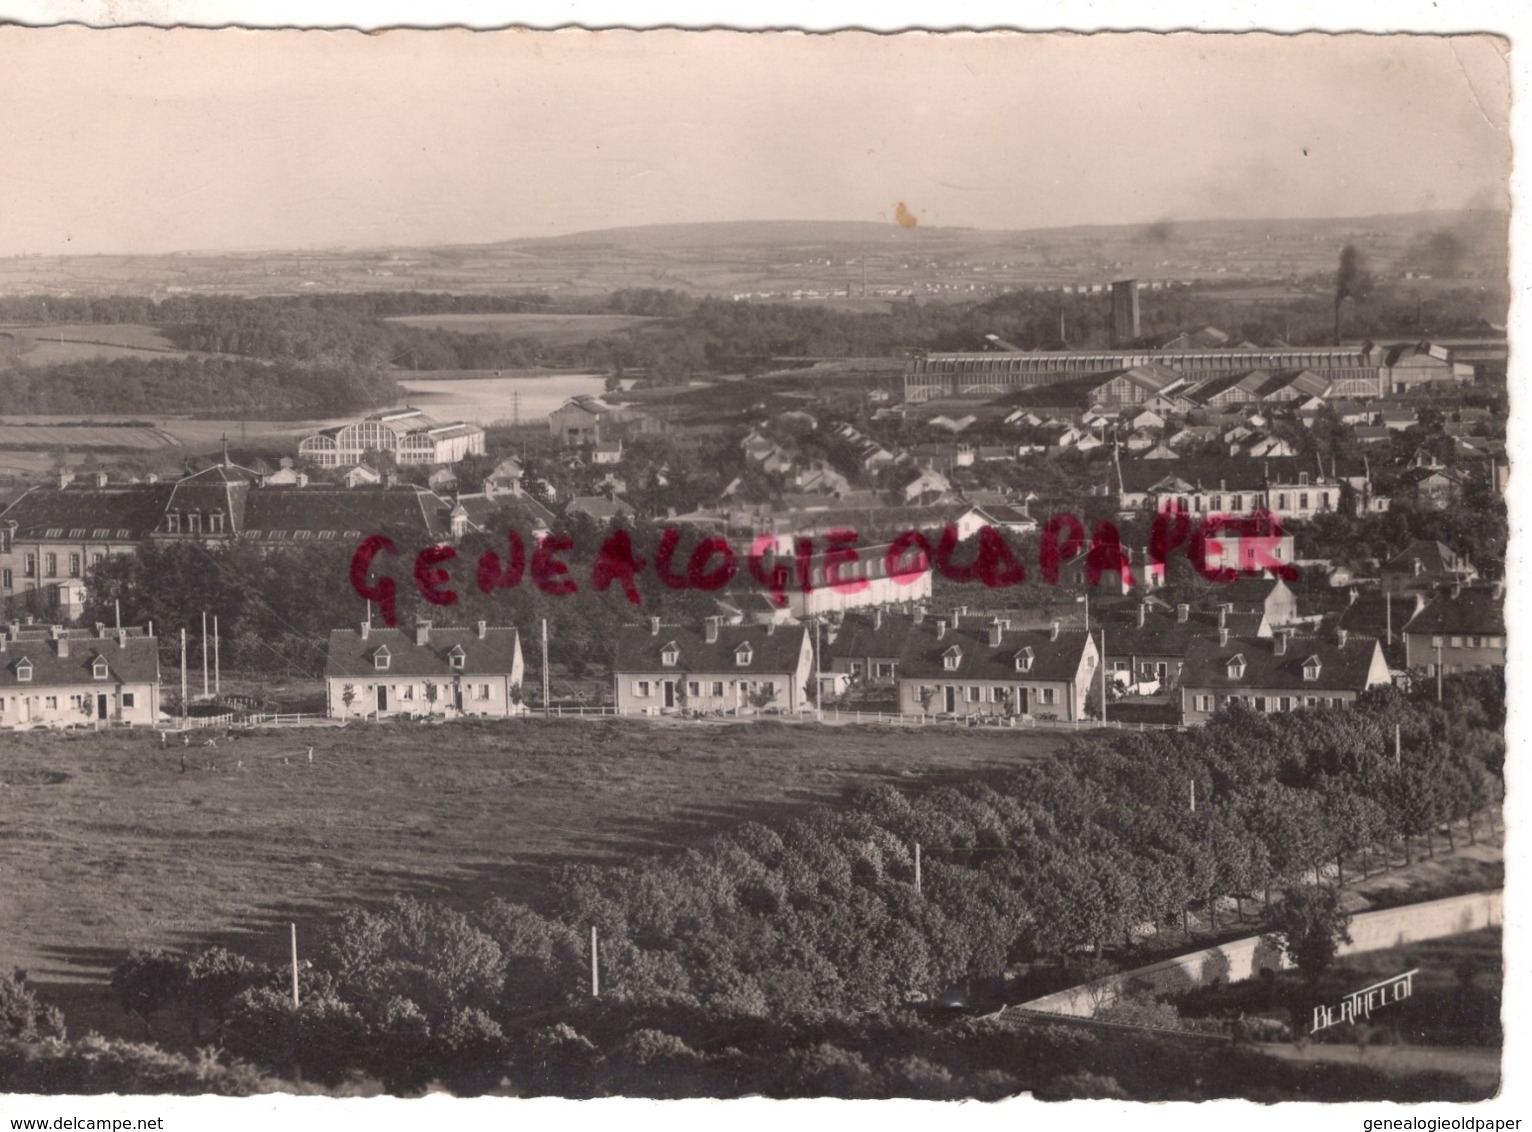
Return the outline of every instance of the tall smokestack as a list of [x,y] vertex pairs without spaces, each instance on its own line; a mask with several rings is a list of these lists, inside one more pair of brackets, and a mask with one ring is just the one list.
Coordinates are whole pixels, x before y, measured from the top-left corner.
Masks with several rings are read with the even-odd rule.
[[1334,339],[1336,347],[1341,344],[1341,312],[1343,303],[1347,298],[1355,300],[1365,297],[1370,287],[1370,276],[1366,269],[1361,252],[1355,245],[1348,244],[1341,251],[1335,282],[1334,315]]

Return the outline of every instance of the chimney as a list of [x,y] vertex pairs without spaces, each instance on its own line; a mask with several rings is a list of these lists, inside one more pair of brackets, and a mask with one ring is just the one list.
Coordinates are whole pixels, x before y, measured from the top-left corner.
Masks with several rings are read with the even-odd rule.
[[659,617],[651,617],[649,620],[650,631],[652,636],[658,636],[661,624]]
[[482,640],[486,639],[487,633],[487,622],[483,620],[479,620],[476,624],[477,634],[478,639]]
[[1189,620],[1190,605],[1182,603],[1177,605],[1177,623],[1184,624]]
[[941,641],[944,637],[948,627],[948,621],[945,619],[938,619],[935,621],[936,631],[936,639]]
[[1059,620],[1051,621],[1050,628],[1050,641],[1057,641],[1060,634],[1061,625]]
[[1220,629],[1225,628],[1227,624],[1228,606],[1220,606],[1218,613],[1218,625]]
[[1219,647],[1227,646],[1229,639],[1229,630],[1225,627],[1220,625],[1218,632]]
[[1348,639],[1348,631],[1344,629],[1337,629],[1337,644],[1342,650],[1346,647]]
[[1286,655],[1289,635],[1288,629],[1279,629],[1274,635],[1274,639],[1273,650],[1275,655],[1280,656]]
[[365,641],[369,639],[371,626],[369,621],[365,621],[360,624],[360,638]]
[[881,607],[876,607],[873,612],[873,627],[875,631],[881,630],[883,617],[883,611]]
[[1148,606],[1146,602],[1140,602],[1137,607],[1137,628],[1143,629],[1145,625]]
[[62,630],[62,626],[55,624],[50,624],[48,628],[50,638],[56,641],[60,638]]
[[951,612],[950,619],[950,624],[953,629],[959,628],[961,616],[965,612],[964,607],[954,607]]
[[766,635],[769,637],[774,635],[777,624],[776,620],[774,619],[766,622]]
[[69,640],[67,636],[61,634],[55,637],[57,654],[60,658],[67,658],[69,655]]
[[119,628],[116,632],[117,640],[119,649],[125,649],[127,640],[127,631]]
[[1412,558],[1412,572],[1414,576],[1420,575],[1424,569],[1422,561],[1418,558]]
[[431,626],[431,622],[427,621],[421,621],[416,623],[415,628],[415,643],[417,647],[423,647],[428,644]]
[[988,628],[988,642],[990,647],[997,648],[1002,644],[1003,629],[1001,622],[997,618]]
[[57,477],[57,484],[60,489],[64,489],[72,483],[74,478],[73,472],[66,468],[58,470]]
[[707,643],[716,643],[719,638],[720,623],[721,618],[714,616],[704,618],[705,639]]
[[912,614],[912,624],[918,625],[923,623],[927,609],[922,605],[916,605]]
[[95,622],[95,635],[97,639],[103,639],[105,636],[105,624],[101,622]]

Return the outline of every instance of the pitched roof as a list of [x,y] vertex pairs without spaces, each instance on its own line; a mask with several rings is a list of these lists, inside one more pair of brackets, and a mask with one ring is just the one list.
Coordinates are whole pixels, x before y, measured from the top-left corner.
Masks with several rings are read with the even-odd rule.
[[[1061,630],[1056,641],[1049,630],[1001,629],[999,646],[989,645],[989,627],[964,620],[958,629],[948,629],[939,637],[935,620],[929,617],[920,625],[912,628],[900,657],[898,672],[901,677],[1015,681],[1021,678],[1033,681],[1069,682],[1078,674],[1088,638],[1084,630]],[[1032,650],[1032,667],[1024,672],[1017,669],[1016,653],[1028,648]],[[946,657],[956,656],[957,668],[947,668]]]
[[1417,559],[1426,572],[1447,574],[1455,571],[1459,556],[1439,540],[1415,539],[1386,562],[1384,568],[1411,571],[1414,563]]
[[[385,671],[392,676],[434,676],[438,677],[512,675],[520,637],[515,627],[487,627],[481,639],[476,628],[429,627],[425,645],[416,645],[414,633],[399,629],[371,628],[364,639],[361,629],[335,629],[330,632],[324,675],[331,678],[374,677]],[[387,650],[387,669],[378,669],[375,658],[381,648]],[[463,666],[455,669],[450,661],[455,648],[462,650]]]
[[174,487],[170,484],[142,484],[103,487],[34,487],[14,501],[0,516],[0,523],[16,522],[16,537],[27,539],[52,538],[84,538],[139,541],[147,537],[159,525]]
[[261,541],[303,537],[353,537],[357,533],[370,534],[385,530],[408,531],[423,539],[439,539],[450,534],[451,502],[426,489],[413,486],[380,487],[366,486],[353,488],[311,485],[307,487],[269,487],[251,491],[246,502],[243,538]]
[[[647,624],[619,627],[615,644],[613,672],[690,672],[709,673],[738,672],[743,676],[792,674],[796,672],[808,629],[800,625],[769,626],[752,624],[718,625],[717,640],[708,642],[703,626],[660,625],[657,633]],[[676,665],[666,666],[660,657],[668,645],[674,645],[679,655]],[[749,645],[749,663],[739,664],[739,651],[742,645]]]
[[1449,593],[1442,594],[1428,604],[1408,622],[1404,631],[1410,633],[1457,633],[1503,635],[1505,631],[1503,604],[1499,595],[1490,587],[1463,587],[1456,598]]
[[[1181,675],[1181,686],[1224,690],[1363,691],[1368,687],[1375,654],[1380,647],[1375,638],[1350,636],[1343,647],[1336,640],[1291,636],[1284,654],[1277,654],[1277,638],[1231,637],[1224,643],[1204,638],[1195,641],[1187,654]],[[1305,679],[1305,664],[1316,657],[1320,665],[1315,679]],[[1237,677],[1230,674],[1229,665],[1237,657],[1244,661],[1243,673]]]
[[[155,683],[160,678],[156,638],[125,633],[120,640],[115,633],[102,637],[67,634],[67,656],[58,656],[59,643],[43,633],[23,630],[19,639],[7,639],[0,655],[0,688],[89,685],[108,686],[114,683]],[[93,668],[98,657],[106,661],[108,672],[106,679],[96,679]],[[30,682],[18,680],[17,670],[23,660],[30,664],[32,671]]]

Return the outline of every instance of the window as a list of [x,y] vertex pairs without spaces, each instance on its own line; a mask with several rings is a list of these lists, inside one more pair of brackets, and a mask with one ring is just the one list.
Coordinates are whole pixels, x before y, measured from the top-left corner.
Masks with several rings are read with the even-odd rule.
[[56,710],[58,705],[58,700],[56,695],[50,695],[44,697],[45,702],[44,705],[46,709],[52,710]]
[[1463,645],[1463,637],[1458,635],[1452,635],[1450,639],[1450,647],[1455,648],[1461,648]]
[[1321,662],[1317,656],[1312,656],[1303,663],[1303,677],[1305,681],[1316,681],[1319,677],[1321,670]]
[[1247,667],[1242,655],[1235,655],[1227,660],[1225,664],[1227,678],[1235,680],[1242,679]]
[[124,692],[121,696],[121,707],[124,709],[133,709],[136,705],[136,698],[135,693],[129,692]]
[[479,684],[476,690],[476,698],[480,700],[489,700],[491,697],[491,686],[488,684]]
[[894,678],[896,667],[894,663],[880,663],[874,663],[874,675],[878,678]]
[[29,662],[24,657],[16,666],[15,671],[18,682],[31,682],[33,674],[33,668]]
[[715,697],[722,697],[724,693],[724,681],[712,681],[710,687],[710,694]]
[[651,694],[651,686],[649,681],[645,680],[635,681],[634,688],[634,696],[642,698],[648,698]]
[[1503,647],[1503,638],[1499,636],[1490,636],[1485,639],[1485,647],[1494,648],[1499,648]]
[[1292,710],[1292,697],[1284,696],[1279,699],[1279,709],[1284,712]]
[[861,675],[863,668],[862,663],[855,661],[849,662],[849,673],[854,676]]
[[1308,696],[1304,698],[1304,703],[1306,707],[1316,707],[1318,704],[1318,698],[1313,696]]
[[209,517],[209,529],[211,533],[222,533],[224,516],[221,512],[214,512]]
[[701,683],[698,681],[687,681],[687,696],[694,698],[700,697],[701,693]]
[[1300,486],[1308,486],[1310,482],[1308,473],[1300,473],[1299,480]]
[[193,512],[187,515],[189,533],[196,534],[200,534],[201,530],[201,514],[198,512]]
[[1305,492],[1299,494],[1299,505],[1300,509],[1307,510],[1309,507],[1309,494]]
[[13,572],[9,567],[0,572],[0,586],[6,589],[13,589]]
[[93,552],[91,556],[91,566],[98,566],[104,561],[105,553],[97,551],[99,552]]
[[673,642],[666,645],[661,654],[661,660],[663,665],[669,667],[674,667],[678,663],[679,655],[678,647]]
[[1285,510],[1288,506],[1288,498],[1286,493],[1279,493],[1277,499],[1277,506],[1279,510]]
[[77,711],[81,710],[86,698],[80,694],[72,694],[70,697],[70,708]]
[[1266,697],[1259,696],[1254,698],[1254,707],[1257,712],[1266,713],[1268,709],[1268,702]]
[[1444,646],[1444,638],[1440,635],[1433,635],[1431,640],[1432,648],[1440,648]]
[[106,660],[102,657],[98,656],[94,661],[92,667],[93,678],[99,680],[107,679],[109,675],[109,666]]
[[404,701],[413,701],[415,698],[415,689],[413,685],[405,685],[400,690],[400,699]]
[[69,557],[69,575],[76,578],[81,577],[82,565],[81,553],[71,553]]
[[180,517],[178,512],[167,512],[166,516],[167,528],[168,532],[172,534],[177,534],[180,530]]
[[977,702],[979,690],[977,686],[964,687],[963,694],[963,701],[966,703]]
[[763,681],[760,686],[762,692],[768,696],[775,696],[776,692],[774,681]]
[[50,552],[45,555],[46,576],[51,578],[58,576],[58,558],[56,553]]
[[739,646],[735,652],[736,665],[742,667],[746,667],[750,665],[752,657],[752,651],[750,646],[746,643]]
[[36,577],[37,571],[36,555],[28,552],[24,557],[24,576],[29,578]]
[[375,670],[381,671],[385,671],[389,669],[390,661],[390,655],[385,645],[377,649],[373,656]]
[[958,646],[954,645],[949,648],[943,655],[943,664],[944,670],[951,671],[957,670],[961,662],[962,655],[961,650]]
[[1055,702],[1055,689],[1051,687],[1043,687],[1039,693],[1039,702],[1045,705],[1053,705]]
[[449,654],[449,663],[451,668],[460,671],[464,669],[466,661],[466,655],[460,646],[454,646],[453,650]]

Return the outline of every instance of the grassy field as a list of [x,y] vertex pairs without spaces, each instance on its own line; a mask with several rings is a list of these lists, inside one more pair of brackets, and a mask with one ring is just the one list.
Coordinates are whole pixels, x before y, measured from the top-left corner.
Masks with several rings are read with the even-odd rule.
[[0,325],[0,337],[10,348],[7,353],[27,365],[40,366],[91,360],[107,360],[124,357],[191,356],[188,352],[176,350],[173,343],[152,325],[123,323],[114,324]]
[[617,314],[539,313],[450,314],[399,316],[388,320],[419,328],[448,330],[456,333],[489,334],[507,338],[526,338],[552,345],[570,345],[582,343],[601,336],[661,321],[650,317]]
[[854,783],[880,781],[922,786],[1050,755],[1067,742],[1062,736],[777,724],[674,724],[655,721],[530,720],[303,729],[221,739],[216,747],[163,746],[154,734],[39,734],[8,737],[0,771],[0,828],[7,864],[0,875],[0,971],[19,966],[70,1014],[73,1030],[120,1028],[127,1021],[103,999],[101,979],[131,946],[193,946],[216,938],[270,959],[280,957],[285,921],[296,920],[301,937],[347,902],[384,900],[400,893],[472,904],[495,895],[538,903],[551,868],[568,861],[615,862],[682,848],[743,819],[782,821]]

